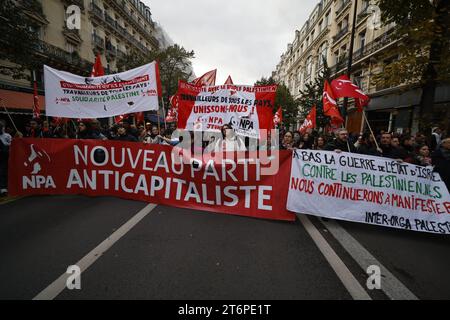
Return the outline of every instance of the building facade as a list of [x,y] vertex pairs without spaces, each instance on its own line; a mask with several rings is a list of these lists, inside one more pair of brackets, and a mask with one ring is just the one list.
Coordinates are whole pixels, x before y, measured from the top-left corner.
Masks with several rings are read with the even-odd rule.
[[[421,89],[402,86],[388,88],[380,87],[372,81],[373,76],[383,71],[384,62],[380,55],[391,46],[395,44],[391,36],[395,24],[382,25],[380,11],[371,0],[320,0],[301,29],[296,31],[294,41],[287,45],[286,51],[281,55],[281,59],[272,75],[275,80],[286,85],[289,89],[294,98],[298,98],[305,85],[315,79],[323,68],[323,58],[331,69],[332,79],[347,72],[352,26],[355,18],[356,20],[351,78],[353,82],[359,85],[362,90],[371,96],[371,101],[366,110],[368,118],[374,130],[387,130],[397,132],[402,132],[408,128],[417,131],[418,127],[418,106],[420,102]],[[436,94],[437,112],[441,112],[446,118],[450,104],[450,91],[449,86],[438,86]],[[361,132],[366,128],[361,114],[350,105],[347,117],[347,130],[354,132]],[[357,13],[354,17],[354,5],[357,5]],[[302,123],[303,119],[299,119],[298,124]],[[448,123],[442,125],[448,128]]]
[[[114,73],[118,71],[117,61],[120,57],[135,51],[145,54],[158,48],[160,44],[155,36],[155,24],[152,18],[150,8],[138,0],[16,0],[17,5],[39,26],[35,30],[39,35],[39,44],[34,52],[30,56],[30,60],[35,55],[39,55],[49,66],[81,75],[89,75],[97,53],[101,55],[102,62],[106,73]],[[11,113],[18,113],[31,114],[33,102],[32,90],[34,84],[28,79],[15,79],[7,75],[0,75],[0,97]],[[71,16],[67,14],[67,8],[72,5],[76,5],[80,10],[81,24],[79,29],[69,30],[66,21]],[[45,109],[45,100],[43,96],[43,66],[36,71],[39,89],[41,109]],[[8,64],[8,61],[0,61],[0,64]],[[28,70],[30,74],[33,70]]]

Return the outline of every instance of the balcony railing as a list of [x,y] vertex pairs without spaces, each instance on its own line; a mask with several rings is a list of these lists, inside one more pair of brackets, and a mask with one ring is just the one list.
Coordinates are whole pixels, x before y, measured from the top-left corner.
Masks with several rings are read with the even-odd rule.
[[119,49],[117,51],[117,57],[120,58],[125,58],[127,54],[123,51]]
[[368,12],[369,5],[367,5],[358,13],[356,22],[359,23],[365,18],[368,16],[369,16],[369,10]]
[[336,17],[338,17],[343,11],[349,7],[349,4],[352,2],[349,0],[344,0],[344,1],[341,5],[336,11]]
[[146,19],[143,21],[139,22],[138,16],[136,14],[132,14],[132,12],[127,8],[125,4],[126,2],[123,0],[109,0],[109,2],[113,3],[125,13],[129,20],[132,21],[136,29],[138,29],[141,34],[145,35],[145,36],[149,41],[154,42],[159,46],[159,42],[154,37],[151,32],[146,29],[145,26],[146,23],[151,25],[152,28],[154,28],[154,24],[153,21],[149,21]]
[[336,34],[333,38],[333,42],[336,43],[338,41],[344,36],[348,33],[349,29],[348,25],[346,26]]
[[105,17],[105,21],[111,25],[111,26],[116,27],[117,25],[116,21],[109,15],[106,12],[104,16]]
[[117,54],[117,48],[110,43],[106,43],[106,51],[108,55],[112,56],[116,56]]
[[42,55],[46,56],[50,59],[56,60],[60,62],[61,64],[66,65],[72,65],[77,67],[83,70],[90,70],[91,63],[79,57],[79,55],[74,53],[70,53],[60,48],[40,40],[35,48],[38,53]]
[[104,14],[102,9],[95,4],[93,3],[91,3],[91,10],[94,15],[95,16],[101,20],[104,20]]
[[80,33],[78,29],[68,29],[65,25],[62,32],[65,37],[73,42],[78,44],[82,42],[82,40],[80,36]]
[[104,39],[99,36],[95,34],[93,34],[92,37],[93,44],[97,47],[103,49],[105,48],[105,43]]
[[[130,42],[135,46],[145,53],[148,53],[149,50],[147,48],[137,41],[134,38],[126,29],[118,24],[116,20],[115,20],[96,5],[93,2],[91,5],[91,10],[94,15],[110,28],[114,29],[118,33],[126,40]],[[144,31],[146,35],[149,39],[149,41],[156,41],[156,45],[159,42],[141,25],[139,25],[142,34]],[[122,7],[123,10],[127,12],[132,17],[131,13],[126,7]],[[105,47],[99,43],[93,43],[100,47],[103,48]],[[136,17],[136,24],[138,24]]]
[[[388,45],[393,42],[392,36],[392,32],[384,34],[373,41],[365,45],[364,47],[354,51],[353,56],[353,64],[364,58],[372,54]],[[344,57],[339,57],[336,64],[330,68],[332,74],[338,73],[338,72],[346,67],[348,60],[347,56],[342,56]]]
[[386,33],[376,39],[363,47],[355,51],[353,57],[354,55],[354,61],[357,61],[368,55],[369,55],[384,47],[390,43],[392,42],[392,36],[390,33]]

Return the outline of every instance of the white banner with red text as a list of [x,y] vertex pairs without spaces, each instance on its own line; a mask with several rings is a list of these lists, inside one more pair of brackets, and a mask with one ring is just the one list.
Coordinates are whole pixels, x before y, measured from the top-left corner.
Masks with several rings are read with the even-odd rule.
[[58,117],[91,119],[89,118],[100,118],[159,109],[158,98],[161,92],[158,64],[154,62],[134,69],[115,74],[97,77],[83,77],[44,66],[46,115]]
[[450,197],[449,192],[438,174],[433,172],[433,167],[422,167],[396,161],[391,159],[347,153],[339,153],[322,151],[294,150],[292,156],[292,165],[287,204],[287,209],[294,212],[310,214],[323,217],[390,227],[408,230],[445,234],[450,234]]
[[272,119],[273,115],[272,112],[274,104],[277,86],[245,86],[227,85],[204,87],[197,86],[181,81],[180,80],[178,91],[178,128],[193,131],[207,131],[218,132],[224,124],[230,124],[235,131],[237,135],[255,138],[260,138],[259,132],[261,129],[270,130],[273,126]]

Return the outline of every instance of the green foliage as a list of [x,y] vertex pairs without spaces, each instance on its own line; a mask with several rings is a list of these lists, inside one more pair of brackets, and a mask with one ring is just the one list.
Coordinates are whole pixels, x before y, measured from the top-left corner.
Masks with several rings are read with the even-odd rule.
[[323,62],[324,66],[318,77],[312,82],[306,84],[306,89],[300,91],[300,98],[298,98],[298,102],[301,107],[301,115],[305,118],[310,112],[313,106],[316,106],[317,114],[317,120],[316,118],[318,128],[325,128],[329,123],[330,119],[323,114],[323,104],[322,100],[325,80],[331,81],[331,71],[327,64],[326,60],[324,58]]
[[374,76],[373,80],[378,85],[384,87],[390,87],[402,84],[423,84],[431,79],[433,81],[450,81],[450,57],[448,53],[450,49],[449,14],[450,7],[448,0],[436,0],[434,6],[427,0],[378,0],[377,3],[381,10],[383,23],[387,25],[393,22],[397,25],[394,30],[392,41],[399,40],[397,44],[390,47],[381,58],[386,61],[383,71]]
[[134,68],[153,61],[158,61],[163,92],[163,96],[167,102],[170,96],[176,93],[178,86],[178,81],[183,80],[187,81],[192,75],[191,66],[191,61],[194,57],[194,51],[189,51],[176,44],[161,50],[152,51],[149,55],[145,56],[137,52],[132,52],[118,60],[118,67],[122,70]]
[[272,77],[268,78],[263,78],[255,83],[255,86],[260,86],[277,85],[277,89],[274,108],[273,112],[275,113],[280,106],[282,109],[283,117],[282,121],[285,126],[288,127],[297,123],[298,109],[298,102],[295,101],[288,88],[283,84],[277,84]]
[[12,63],[7,64],[0,65],[0,73],[11,76],[15,78],[28,78],[30,74],[24,71],[36,69],[41,66],[43,62],[36,55],[30,60],[30,53],[34,52],[40,43],[38,34],[35,30],[40,26],[26,13],[30,10],[38,13],[43,16],[41,4],[35,0],[25,1],[0,0],[0,60],[6,60]]

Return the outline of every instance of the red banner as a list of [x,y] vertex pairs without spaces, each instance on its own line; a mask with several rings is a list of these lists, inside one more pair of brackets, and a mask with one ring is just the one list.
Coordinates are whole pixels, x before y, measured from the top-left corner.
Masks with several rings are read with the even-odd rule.
[[239,153],[232,153],[223,159],[213,159],[201,156],[194,158],[188,157],[185,150],[175,147],[111,141],[46,139],[15,139],[12,144],[9,162],[9,191],[12,196],[79,194],[90,196],[113,196],[184,208],[269,219],[294,221],[295,215],[286,210],[286,206],[291,164],[291,151],[276,152],[269,157],[263,154],[247,153],[245,158],[238,158]]

